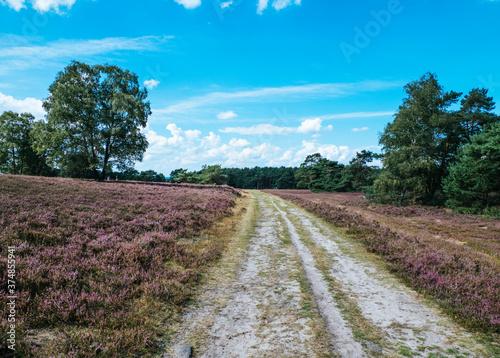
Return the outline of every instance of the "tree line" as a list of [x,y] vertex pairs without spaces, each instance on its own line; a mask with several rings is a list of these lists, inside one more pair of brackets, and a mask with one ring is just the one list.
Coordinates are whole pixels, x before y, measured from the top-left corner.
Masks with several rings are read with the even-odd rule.
[[[140,129],[145,127],[151,112],[146,89],[141,88],[136,74],[115,66],[86,64],[74,61],[60,72],[49,88],[49,96],[42,103],[47,114],[45,119],[36,121],[32,114],[8,111],[0,115],[0,169],[2,173],[83,178],[181,182],[219,185],[224,184],[243,189],[308,189],[314,192],[332,192],[363,191],[370,199],[390,201],[402,205],[407,202],[419,202],[431,205],[447,205],[454,208],[467,207],[482,211],[500,205],[500,117],[494,113],[495,104],[487,89],[475,88],[466,94],[446,90],[439,84],[436,74],[428,73],[403,87],[406,94],[391,123],[387,124],[379,140],[382,152],[378,154],[362,150],[346,165],[323,157],[318,153],[309,155],[299,167],[223,168],[219,165],[204,165],[199,172],[180,168],[171,172],[169,180],[162,174],[151,170],[140,172],[134,169],[134,163],[142,159],[149,143]],[[382,160],[382,169],[372,165],[375,159]]]

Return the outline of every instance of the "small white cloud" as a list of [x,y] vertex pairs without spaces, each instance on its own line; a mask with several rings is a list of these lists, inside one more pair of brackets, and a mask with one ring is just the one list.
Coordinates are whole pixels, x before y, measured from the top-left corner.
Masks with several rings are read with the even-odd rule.
[[367,127],[364,127],[360,128],[353,128],[352,131],[355,132],[359,132],[369,130],[369,128]]
[[315,119],[308,119],[302,122],[300,126],[297,129],[297,133],[307,134],[308,133],[318,132],[321,130],[322,126],[322,121],[319,117]]
[[288,6],[292,3],[292,0],[274,0],[272,6],[278,11]]
[[308,119],[301,122],[300,126],[296,127],[284,127],[276,126],[269,124],[261,124],[250,127],[230,127],[218,130],[221,132],[226,133],[236,133],[244,135],[286,135],[294,133],[303,134],[307,134],[316,133],[325,130],[331,131],[334,128],[330,125],[323,127],[322,124],[322,119],[318,118],[314,119]]
[[[274,0],[272,3],[272,7],[274,7],[276,11],[278,11],[287,7],[293,4],[296,5],[301,5],[301,0]],[[260,0],[258,1],[257,12],[258,14],[262,14],[263,10],[267,9],[268,8],[269,0]]]
[[77,0],[32,0],[33,8],[38,11],[42,13],[47,12],[53,10],[57,13],[61,13],[60,8],[60,7],[64,7],[68,9],[69,10],[73,6],[76,1]]
[[200,6],[201,4],[201,0],[173,0],[177,3],[184,6],[187,9],[193,9]]
[[45,113],[42,106],[43,101],[33,98],[27,98],[19,100],[11,96],[4,94],[0,92],[0,113],[3,113],[5,111],[13,111],[19,113],[29,113],[33,114],[36,118],[41,119]]
[[232,1],[222,2],[220,6],[222,8],[226,8],[233,4],[233,1],[231,0]]
[[246,147],[251,145],[251,144],[248,140],[239,138],[241,139],[232,138],[229,143],[229,146],[236,147]]
[[263,10],[265,10],[268,6],[268,1],[270,0],[258,0],[257,11],[258,14],[262,14]]
[[159,85],[160,83],[159,81],[152,79],[150,80],[148,80],[144,81],[144,86],[151,90]]
[[232,111],[225,111],[227,112],[222,112],[217,115],[217,119],[218,118],[222,120],[226,120],[236,118],[238,115]]

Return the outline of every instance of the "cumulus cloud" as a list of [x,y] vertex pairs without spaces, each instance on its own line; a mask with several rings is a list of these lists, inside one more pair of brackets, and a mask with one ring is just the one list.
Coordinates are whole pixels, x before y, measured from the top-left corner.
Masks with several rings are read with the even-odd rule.
[[353,128],[352,131],[355,132],[359,132],[369,130],[369,128],[367,127],[364,127],[360,128]]
[[231,0],[230,1],[224,2],[223,1],[220,5],[221,8],[226,8],[233,4],[233,1]]
[[166,126],[166,129],[171,132],[171,137],[167,138],[166,143],[171,146],[178,147],[182,147],[190,145],[194,141],[201,135],[201,131],[197,130],[183,130],[175,124],[171,123]]
[[[77,0],[31,0],[32,7],[36,10],[41,13],[47,12],[52,10],[59,14],[62,13],[61,9],[65,8],[69,10],[74,4]],[[0,0],[1,5],[6,5],[10,7],[16,11],[20,11],[22,8],[26,8],[26,0]]]
[[309,119],[305,120],[297,127],[282,127],[269,124],[261,124],[250,127],[231,127],[225,128],[220,130],[220,132],[227,133],[236,133],[244,135],[286,135],[294,133],[305,134],[309,134],[325,130],[331,131],[334,128],[330,125],[326,126],[327,127],[322,126],[322,119],[318,118],[313,119]]
[[230,146],[235,147],[243,147],[250,146],[251,144],[248,140],[244,139],[240,139],[232,138],[229,143]]
[[[272,4],[272,7],[277,11],[278,11],[287,7],[293,4],[296,5],[301,5],[301,0],[274,0]],[[268,8],[269,0],[258,0],[257,11],[258,14],[262,14],[263,10],[267,9]]]
[[151,90],[152,89],[156,87],[160,84],[160,81],[159,81],[152,79],[150,80],[148,80],[144,81],[144,86]]
[[41,119],[45,113],[42,106],[42,101],[34,98],[16,99],[12,96],[6,95],[0,92],[0,113],[3,113],[5,111],[12,111],[20,113],[25,113],[25,112],[33,114],[36,118]]
[[199,7],[201,4],[201,0],[173,0],[177,3],[184,6],[187,9],[193,9]]
[[0,4],[8,6],[16,11],[20,11],[21,9],[26,7],[25,4],[25,0],[1,0],[0,3]]
[[226,120],[236,118],[238,115],[232,111],[225,111],[227,112],[222,112],[217,115],[217,119],[218,118],[222,120]]

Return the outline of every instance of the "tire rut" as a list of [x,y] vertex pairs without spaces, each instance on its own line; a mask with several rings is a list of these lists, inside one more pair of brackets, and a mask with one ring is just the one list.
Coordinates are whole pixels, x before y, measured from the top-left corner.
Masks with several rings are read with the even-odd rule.
[[[245,254],[238,256],[239,268],[232,272],[220,271],[202,290],[197,300],[198,306],[190,309],[185,315],[164,357],[170,357],[175,344],[189,344],[195,347],[194,356],[207,358],[260,357],[336,357],[357,358],[386,356],[391,357],[484,357],[482,348],[473,337],[436,309],[428,306],[411,290],[402,284],[378,264],[368,258],[364,249],[340,237],[327,225],[311,214],[281,199],[268,194],[256,193],[259,209],[255,230],[244,248],[239,248]],[[379,345],[365,339],[358,320],[345,308],[356,305],[355,311],[377,334]],[[349,306],[338,300],[349,300]]]

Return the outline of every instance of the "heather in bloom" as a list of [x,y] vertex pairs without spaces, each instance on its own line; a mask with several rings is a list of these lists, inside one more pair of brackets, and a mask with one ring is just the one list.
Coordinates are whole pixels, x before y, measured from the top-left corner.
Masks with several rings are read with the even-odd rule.
[[[166,313],[186,301],[207,265],[217,259],[224,248],[222,243],[208,238],[197,239],[201,232],[223,217],[230,215],[238,192],[228,187],[188,187],[177,185],[147,185],[124,183],[101,183],[79,180],[13,176],[1,176],[0,181],[0,255],[2,280],[6,283],[7,245],[17,246],[16,278],[18,294],[17,305],[17,326],[19,351],[22,356],[45,357],[52,352],[71,357],[109,357],[151,354],[159,349],[158,338],[165,328],[157,319],[169,319]],[[8,294],[4,285],[1,290],[0,311],[4,311]],[[51,331],[49,343],[40,344],[38,335]],[[8,320],[3,315],[0,327],[2,335],[7,331]],[[6,344],[3,338],[0,345]]]
[[[487,226],[478,226],[478,218],[447,212],[442,209],[420,207],[394,208],[383,206],[370,209],[368,202],[363,200],[359,194],[314,194],[304,191],[271,190],[267,193],[275,194],[300,206],[344,230],[365,244],[369,250],[378,254],[390,264],[390,268],[417,290],[433,296],[442,307],[468,326],[487,331],[500,333],[500,267],[498,263],[500,245],[499,236],[483,235],[484,239],[462,236],[459,241],[452,239],[453,235],[446,232],[462,221],[467,225],[476,226],[476,235]],[[393,224],[399,220],[405,220],[402,225],[411,226],[414,221],[423,235],[409,235]],[[442,225],[440,233],[451,238],[445,240],[430,234],[437,228],[425,229],[447,219],[452,222],[447,225]],[[483,220],[489,225],[496,226],[497,220]],[[381,221],[365,219],[370,216]],[[362,211],[364,216],[355,212]],[[418,224],[418,221],[427,225]]]

